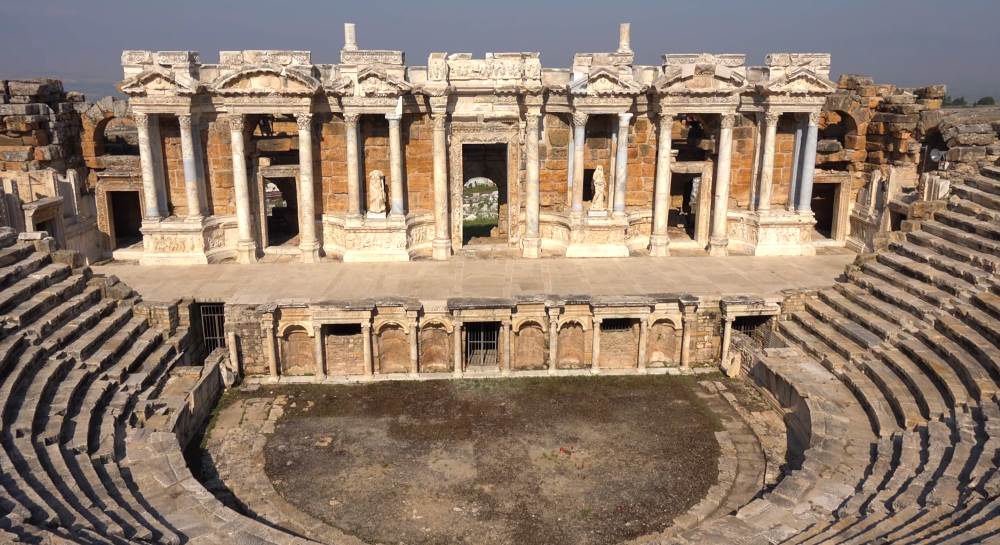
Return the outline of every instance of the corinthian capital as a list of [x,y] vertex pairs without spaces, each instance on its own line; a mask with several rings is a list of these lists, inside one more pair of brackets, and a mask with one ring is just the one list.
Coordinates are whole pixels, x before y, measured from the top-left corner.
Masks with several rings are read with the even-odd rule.
[[133,113],[132,116],[133,119],[137,128],[142,129],[148,129],[149,125],[149,115],[142,113]]
[[356,113],[344,113],[343,116],[345,122],[349,125],[356,125],[360,118],[360,114]]
[[539,124],[540,114],[539,112],[528,111],[525,115],[527,129],[530,131],[537,130]]
[[313,113],[301,113],[296,115],[296,120],[297,126],[299,131],[307,130],[311,129],[312,125]]
[[777,125],[779,119],[781,114],[778,112],[769,111],[764,113],[764,119],[767,125]]
[[240,114],[232,114],[228,116],[228,121],[231,131],[238,131],[242,132],[245,128],[245,117]]
[[445,130],[446,124],[447,114],[443,112],[431,114],[433,121],[435,130]]
[[187,114],[183,114],[178,116],[178,120],[180,128],[185,129],[190,129],[192,126],[192,116]]
[[731,129],[735,126],[736,116],[735,114],[723,114],[721,117],[721,127],[724,129]]
[[820,114],[817,110],[813,112],[809,112],[808,117],[808,124],[812,126],[818,125]]
[[573,112],[572,117],[574,126],[585,126],[589,117],[589,114],[582,112]]

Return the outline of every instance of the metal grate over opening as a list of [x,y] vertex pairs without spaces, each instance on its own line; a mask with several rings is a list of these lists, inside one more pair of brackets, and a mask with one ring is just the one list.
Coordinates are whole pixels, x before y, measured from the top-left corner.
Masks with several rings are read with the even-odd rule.
[[465,325],[466,340],[465,345],[465,357],[467,366],[490,366],[494,367],[498,365],[498,354],[499,322],[472,322]]
[[225,337],[225,329],[224,304],[218,303],[206,303],[199,306],[201,321],[203,340],[207,354],[218,348],[226,346]]

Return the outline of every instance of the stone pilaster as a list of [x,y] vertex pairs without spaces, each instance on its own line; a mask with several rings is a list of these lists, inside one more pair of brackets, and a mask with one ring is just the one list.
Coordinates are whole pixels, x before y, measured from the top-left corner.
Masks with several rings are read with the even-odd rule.
[[411,376],[417,376],[419,371],[418,360],[419,356],[418,343],[418,334],[419,336],[418,324],[414,321],[409,324],[408,332],[410,367],[410,372]]
[[654,187],[653,220],[649,251],[651,256],[669,256],[669,237],[667,229],[670,197],[672,146],[672,128],[674,116],[669,112],[661,112],[659,116],[659,131],[657,141],[657,156]]
[[646,354],[648,338],[648,325],[646,317],[640,320],[640,329],[638,351],[638,361],[637,366],[640,373],[646,373]]
[[617,217],[624,218],[626,214],[626,198],[628,167],[628,132],[632,113],[620,113],[618,116],[618,130],[615,166],[614,194],[613,205],[613,214]]
[[455,321],[453,329],[453,348],[454,352],[453,357],[453,376],[459,379],[462,375],[464,370],[463,357],[464,352],[463,339],[463,323],[460,321]]
[[761,165],[759,190],[757,210],[762,211],[769,211],[770,209],[773,184],[776,138],[778,121],[780,117],[780,113],[776,112],[766,112],[764,115],[765,126],[764,139],[762,150],[763,155]]
[[696,306],[692,305],[683,308],[682,325],[681,365],[685,369],[690,368],[690,348],[692,331],[696,323]]
[[447,149],[446,126],[447,114],[442,107],[442,111],[434,112],[433,117],[434,124],[433,135],[433,173],[435,236],[432,244],[433,260],[447,260],[451,253],[451,240],[449,231],[447,163]]
[[371,328],[371,323],[366,321],[361,324],[362,329],[363,357],[365,375],[370,378],[375,375],[374,361],[372,351],[372,346],[373,338]]
[[268,363],[269,375],[272,381],[277,381],[279,375],[279,371],[276,336],[274,318],[273,314],[269,313],[265,313],[262,317],[261,322],[261,335],[262,335],[266,358]]
[[599,361],[600,363],[600,335],[602,318],[594,317],[592,323],[592,365],[591,369],[592,373],[596,374],[600,372]]
[[389,130],[390,191],[390,215],[401,218],[404,214],[402,152],[401,125],[402,114],[398,113],[386,114]]
[[156,163],[153,151],[153,146],[159,146],[159,141],[152,142],[150,124],[155,122],[155,117],[151,119],[148,114],[136,113],[132,115],[137,128],[145,210],[144,221],[159,221],[162,217],[158,195],[158,178],[156,170]]
[[234,190],[236,202],[236,209],[238,233],[237,252],[237,261],[241,263],[251,263],[256,261],[256,245],[252,222],[244,138],[245,120],[243,115],[237,114],[229,116],[233,168]]
[[735,114],[723,114],[721,120],[718,159],[713,208],[709,251],[710,255],[723,256],[728,254],[728,211],[730,187],[733,132],[735,121]]
[[315,196],[313,169],[313,150],[312,123],[313,113],[303,113],[296,116],[299,140],[299,188],[298,192],[300,247],[302,261],[309,263],[318,261],[320,246],[316,231]]
[[819,112],[810,112],[808,115],[808,124],[806,133],[804,139],[801,178],[799,193],[799,197],[797,209],[799,213],[811,213],[811,202],[815,169],[816,156],[818,133],[818,126]]
[[552,375],[556,372],[558,357],[558,319],[554,317],[550,319],[549,326],[549,349],[548,374]]
[[539,218],[540,214],[539,177],[539,123],[540,113],[536,111],[529,111],[526,115],[525,143],[526,151],[526,172],[525,203],[526,212],[525,227],[525,233],[522,243],[523,258],[538,258],[540,254]]
[[360,189],[359,141],[359,129],[358,122],[361,114],[353,113],[344,113],[347,150],[347,197],[348,201],[347,214],[349,218],[361,218],[360,203],[361,194]]
[[512,324],[510,320],[506,320],[501,323],[501,339],[504,352],[502,362],[501,374],[505,376],[510,375],[511,369],[512,328]]
[[720,364],[723,371],[728,373],[729,371],[726,367],[728,360],[731,342],[732,328],[735,317],[728,315],[723,315],[723,333],[721,345]]
[[322,330],[322,324],[315,324],[313,327],[314,351],[315,373],[314,379],[318,382],[322,382],[326,377],[324,358],[325,354]]
[[200,191],[203,185],[199,177],[200,169],[196,166],[200,158],[196,153],[193,131],[194,119],[189,113],[178,117],[181,141],[182,164],[184,176],[185,192],[187,208],[187,219],[194,221],[200,221],[203,217]]
[[582,218],[583,210],[583,195],[584,173],[585,147],[585,129],[588,118],[588,114],[581,112],[573,112],[573,138],[574,142],[573,171],[572,198],[571,216],[576,219]]

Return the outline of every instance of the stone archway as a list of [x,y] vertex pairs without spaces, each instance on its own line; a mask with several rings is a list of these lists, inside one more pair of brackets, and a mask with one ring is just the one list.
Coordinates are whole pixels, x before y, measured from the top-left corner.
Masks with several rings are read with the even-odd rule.
[[390,323],[383,326],[377,335],[378,349],[378,368],[380,373],[404,373],[409,372],[410,363],[409,356],[409,345],[406,330],[396,323]]
[[654,322],[649,329],[646,353],[647,367],[669,367],[676,366],[680,359],[680,329],[667,319],[661,319]]
[[313,340],[305,328],[301,326],[296,325],[286,328],[281,338],[280,376],[301,376],[313,374],[315,367]]
[[421,325],[418,336],[419,340],[419,371],[429,373],[439,373],[452,371],[451,355],[452,353],[449,333],[443,325],[435,323]]
[[535,322],[524,322],[517,331],[514,340],[514,352],[512,360],[512,367],[519,370],[537,370],[546,369],[547,350],[546,335],[541,326]]
[[557,347],[557,369],[577,369],[589,367],[587,360],[586,339],[585,331],[583,327],[579,322],[571,321],[561,325],[559,329]]

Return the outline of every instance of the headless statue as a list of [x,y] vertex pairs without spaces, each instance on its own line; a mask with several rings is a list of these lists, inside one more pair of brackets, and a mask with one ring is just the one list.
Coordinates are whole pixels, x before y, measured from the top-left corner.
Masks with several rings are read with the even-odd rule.
[[369,173],[368,180],[368,213],[384,214],[386,210],[385,179],[383,173],[379,170],[373,170]]
[[590,209],[596,211],[605,210],[607,197],[607,183],[604,172],[603,167],[599,165],[595,169],[592,180],[593,188],[593,196]]

